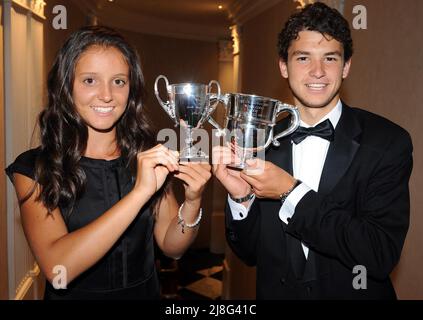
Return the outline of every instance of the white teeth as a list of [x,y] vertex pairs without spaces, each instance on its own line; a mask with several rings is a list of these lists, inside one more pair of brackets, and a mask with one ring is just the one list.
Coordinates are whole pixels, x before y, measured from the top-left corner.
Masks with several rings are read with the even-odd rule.
[[94,111],[101,113],[107,113],[111,112],[114,108],[115,107],[92,107]]
[[326,84],[308,84],[305,86],[312,88],[320,89],[326,87]]

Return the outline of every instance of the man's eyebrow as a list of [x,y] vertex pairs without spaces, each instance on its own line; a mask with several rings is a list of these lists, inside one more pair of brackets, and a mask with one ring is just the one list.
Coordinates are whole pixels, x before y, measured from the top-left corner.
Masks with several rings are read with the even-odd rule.
[[310,55],[310,52],[297,50],[298,51],[294,51],[292,55]]
[[340,51],[332,51],[334,52],[329,52],[324,54],[325,56],[329,56],[336,55],[342,57],[342,55]]
[[[310,55],[311,53],[307,51],[296,50],[291,54],[295,56],[298,55]],[[336,55],[342,57],[342,53],[339,51],[331,51],[333,52],[328,52],[323,55],[326,56],[331,56]]]

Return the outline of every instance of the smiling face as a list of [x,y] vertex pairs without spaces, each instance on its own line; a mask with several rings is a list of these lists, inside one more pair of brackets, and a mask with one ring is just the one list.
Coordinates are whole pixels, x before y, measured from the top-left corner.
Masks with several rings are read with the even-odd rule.
[[288,57],[287,61],[280,60],[279,64],[282,76],[288,79],[289,84],[294,96],[295,103],[300,109],[305,108],[319,108],[321,113],[328,113],[336,104],[339,99],[339,92],[343,79],[348,76],[351,60],[345,62],[343,57],[344,55],[342,44],[338,41],[315,31],[300,31],[297,39],[293,40],[288,50]]
[[72,96],[77,111],[88,127],[88,134],[93,131],[100,132],[110,132],[115,130],[115,125],[124,112],[127,104],[129,93],[129,68],[121,52],[117,49],[113,47],[90,46],[80,57],[75,68],[75,72]]

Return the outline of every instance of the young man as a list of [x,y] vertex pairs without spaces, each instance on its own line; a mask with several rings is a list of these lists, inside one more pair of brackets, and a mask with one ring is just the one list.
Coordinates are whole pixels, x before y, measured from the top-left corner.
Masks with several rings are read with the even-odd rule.
[[[234,171],[221,164],[214,166],[215,174],[229,192],[226,214],[226,229],[227,239],[232,249],[246,264],[257,266],[257,299],[395,299],[396,295],[389,276],[399,259],[409,224],[409,195],[408,184],[412,166],[412,143],[408,133],[388,120],[363,110],[349,107],[340,100],[339,93],[342,82],[347,76],[351,65],[352,43],[348,22],[335,10],[319,2],[306,7],[289,19],[279,36],[280,71],[283,77],[287,79],[300,113],[301,127],[294,133],[281,141],[280,147],[268,150],[263,173],[256,175]],[[261,165],[257,160],[248,162],[251,167]],[[280,129],[288,124],[284,122],[276,126]]]

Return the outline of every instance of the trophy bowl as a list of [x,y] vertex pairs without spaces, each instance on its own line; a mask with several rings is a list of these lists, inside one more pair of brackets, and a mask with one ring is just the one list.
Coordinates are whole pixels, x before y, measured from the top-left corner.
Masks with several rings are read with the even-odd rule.
[[[197,83],[184,83],[170,84],[167,78],[164,75],[160,75],[155,79],[154,90],[159,103],[176,125],[184,129],[185,144],[180,153],[180,161],[208,161],[208,156],[204,151],[197,149],[193,143],[192,131],[201,127],[209,118],[214,111],[219,102],[220,92],[220,86],[218,82],[214,80],[210,81],[208,85]],[[160,97],[158,86],[161,79],[165,82],[168,98],[165,103]],[[217,89],[217,93],[210,93],[214,84]]]
[[[287,104],[275,99],[254,95],[235,93],[229,93],[221,95],[219,99],[225,107],[226,111],[224,122],[224,129],[220,128],[218,124],[211,117],[209,120],[212,125],[218,129],[220,135],[224,135],[234,154],[234,160],[228,165],[234,168],[245,169],[247,159],[260,158],[264,158],[264,152],[272,143],[276,146],[280,145],[278,139],[288,135],[295,131],[299,125],[299,113],[297,107]],[[283,112],[289,112],[291,115],[290,127],[274,136],[273,129],[276,123],[276,118]]]

